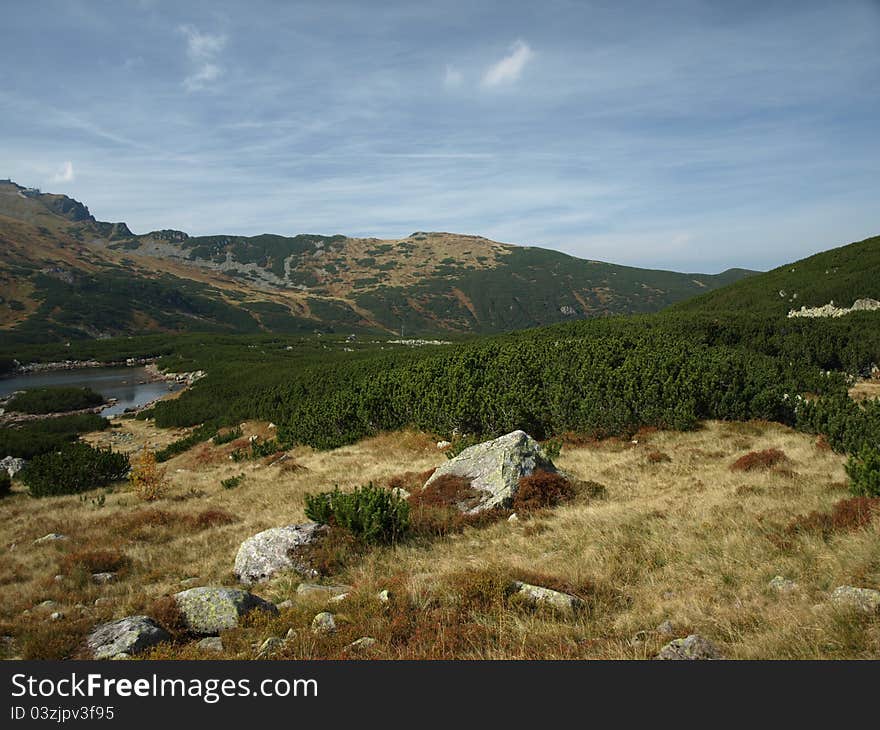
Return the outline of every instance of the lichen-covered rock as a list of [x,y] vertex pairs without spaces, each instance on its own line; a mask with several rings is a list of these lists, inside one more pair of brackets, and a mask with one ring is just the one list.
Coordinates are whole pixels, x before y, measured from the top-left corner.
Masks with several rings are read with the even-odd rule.
[[656,658],[662,660],[715,660],[723,658],[719,650],[712,642],[697,634],[692,634],[684,638],[671,641],[662,648]]
[[862,612],[871,614],[876,613],[880,613],[880,591],[872,589],[848,586],[840,586],[832,592],[832,600],[837,604],[842,606],[854,608]]
[[223,652],[224,650],[221,637],[213,636],[211,637],[207,637],[197,642],[197,647],[201,650],[206,652],[219,653]]
[[511,585],[511,591],[514,598],[530,606],[537,608],[543,607],[550,608],[565,614],[574,614],[584,608],[584,602],[576,596],[544,587],[515,580]]
[[25,460],[21,458],[11,456],[7,456],[0,460],[0,470],[5,470],[11,479],[12,478],[23,469],[26,464]]
[[157,644],[171,639],[170,635],[152,619],[146,616],[131,616],[99,625],[87,637],[86,644],[95,659],[111,659],[121,655],[129,656],[138,654]]
[[779,575],[776,575],[768,584],[769,588],[779,593],[786,594],[792,593],[798,589],[798,584],[794,581]]
[[367,636],[358,639],[347,645],[344,650],[346,652],[359,652],[366,651],[375,647],[378,642],[375,638]]
[[262,610],[277,614],[277,609],[273,604],[246,591],[232,588],[210,587],[198,587],[179,592],[174,597],[179,611],[186,627],[190,632],[201,635],[216,635],[222,630],[232,628],[238,625],[239,619],[254,610]]
[[317,614],[314,618],[312,624],[312,632],[315,634],[328,634],[333,633],[338,629],[333,614],[325,611]]
[[306,577],[315,577],[317,573],[303,556],[304,549],[317,541],[327,528],[315,523],[302,524],[268,529],[249,538],[242,543],[235,558],[234,573],[241,583],[248,584],[264,581],[283,570],[293,570]]
[[487,442],[481,443],[466,449],[445,464],[441,465],[425,483],[425,488],[442,476],[450,475],[470,480],[472,488],[483,494],[476,505],[460,505],[459,508],[468,513],[475,513],[497,507],[505,507],[511,504],[521,478],[530,475],[537,469],[553,472],[558,470],[536,441],[523,431],[518,430]]

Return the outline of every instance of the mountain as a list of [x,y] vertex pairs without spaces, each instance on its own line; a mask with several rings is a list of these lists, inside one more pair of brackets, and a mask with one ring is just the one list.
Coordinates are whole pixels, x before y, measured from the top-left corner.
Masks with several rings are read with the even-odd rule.
[[194,236],[167,228],[136,236],[125,223],[98,222],[85,205],[64,195],[49,194],[0,180],[0,329],[10,341],[36,341],[168,331],[256,332],[373,331],[411,335],[499,332],[581,318],[656,311],[671,304],[749,276],[752,272],[736,268],[717,275],[694,274],[633,268],[577,258],[546,249],[498,243],[478,236],[419,231],[401,240],[314,235]]
[[765,273],[749,277],[726,287],[699,296],[671,307],[668,311],[715,314],[720,315],[733,312],[765,316],[784,316],[793,311],[821,307],[832,303],[838,308],[848,308],[861,299],[880,299],[880,235],[842,246],[784,265]]

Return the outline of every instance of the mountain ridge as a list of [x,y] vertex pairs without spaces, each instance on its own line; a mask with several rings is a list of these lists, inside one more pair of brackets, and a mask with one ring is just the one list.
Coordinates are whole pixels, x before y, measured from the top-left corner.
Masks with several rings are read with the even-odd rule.
[[409,334],[485,334],[589,317],[649,312],[753,274],[740,268],[713,275],[645,269],[583,259],[547,249],[497,242],[477,235],[418,231],[402,239],[357,238],[336,234],[191,236],[183,231],[165,228],[135,235],[124,222],[98,222],[85,204],[63,195],[39,192],[8,180],[0,181],[0,328],[21,341],[124,335],[146,331],[309,332],[317,330],[379,331]]

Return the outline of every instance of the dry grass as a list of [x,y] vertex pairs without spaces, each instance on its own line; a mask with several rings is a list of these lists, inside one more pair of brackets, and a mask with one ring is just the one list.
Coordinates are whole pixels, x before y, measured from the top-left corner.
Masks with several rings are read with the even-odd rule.
[[[831,532],[798,530],[785,541],[775,540],[798,516],[830,512],[846,494],[844,457],[816,447],[815,438],[772,424],[711,423],[695,433],[638,433],[635,443],[613,440],[565,446],[556,464],[576,481],[575,499],[515,523],[502,520],[362,552],[339,546],[331,580],[356,586],[352,596],[334,607],[340,631],[318,638],[308,630],[313,614],[327,606],[322,599],[295,597],[297,577],[286,574],[253,590],[274,602],[291,598],[294,605],[276,617],[256,616],[224,636],[224,657],[250,658],[264,638],[296,632],[277,658],[347,658],[346,645],[362,635],[379,639],[369,656],[380,658],[641,658],[653,656],[665,640],[652,629],[668,618],[679,635],[697,631],[717,643],[727,657],[740,658],[880,658],[880,620],[834,609],[827,598],[841,584],[880,587],[880,529],[876,515],[852,529]],[[72,656],[80,636],[98,621],[146,611],[161,597],[182,589],[181,580],[196,577],[196,585],[231,585],[234,554],[243,539],[265,528],[304,521],[303,494],[333,487],[350,488],[371,481],[382,485],[409,471],[419,475],[445,461],[429,434],[389,434],[326,453],[299,448],[290,453],[302,470],[223,460],[199,465],[195,450],[168,461],[169,497],[146,509],[123,485],[99,509],[75,496],[33,500],[16,493],[2,502],[0,581],[6,598],[0,607],[0,634],[15,635],[17,656]],[[589,599],[589,610],[570,618],[513,605],[497,584],[524,574],[545,585],[564,587]],[[52,578],[69,555],[92,551],[116,551],[127,561],[118,581],[104,585]],[[781,450],[798,472],[732,471],[729,465],[751,451]],[[192,644],[175,644],[155,651],[153,657],[205,658]],[[784,596],[767,588],[768,581],[778,573],[798,582],[800,590]],[[50,623],[35,607],[43,600],[55,600],[66,619]],[[238,489],[223,490],[219,480],[245,471],[246,479]],[[67,540],[33,546],[33,539],[52,531],[69,535]],[[606,487],[603,499],[579,486],[590,481]],[[660,468],[646,457],[654,450],[671,456]],[[379,590],[390,589],[394,599],[384,604],[375,598]],[[197,517],[218,510],[236,521]],[[246,424],[245,435],[264,430],[263,424]],[[96,597],[110,600],[95,607]]]

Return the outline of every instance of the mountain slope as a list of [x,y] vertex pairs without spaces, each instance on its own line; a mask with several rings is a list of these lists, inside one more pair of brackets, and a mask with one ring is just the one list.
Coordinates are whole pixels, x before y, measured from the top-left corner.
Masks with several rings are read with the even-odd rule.
[[84,204],[62,195],[51,195],[0,180],[0,328],[14,341],[107,336],[155,331],[310,332],[315,330],[376,331],[417,334],[489,333],[589,317],[656,311],[673,303],[748,276],[751,272],[735,269],[716,276],[641,269],[579,259],[546,249],[501,244],[478,236],[419,232],[399,241],[314,235],[206,236],[192,237],[181,231],[163,230],[134,235],[124,223],[97,222]]
[[735,313],[768,316],[783,316],[802,307],[820,307],[832,302],[839,307],[850,307],[857,299],[870,298],[880,300],[880,235],[829,250],[746,279],[675,305],[668,311],[716,314]]

